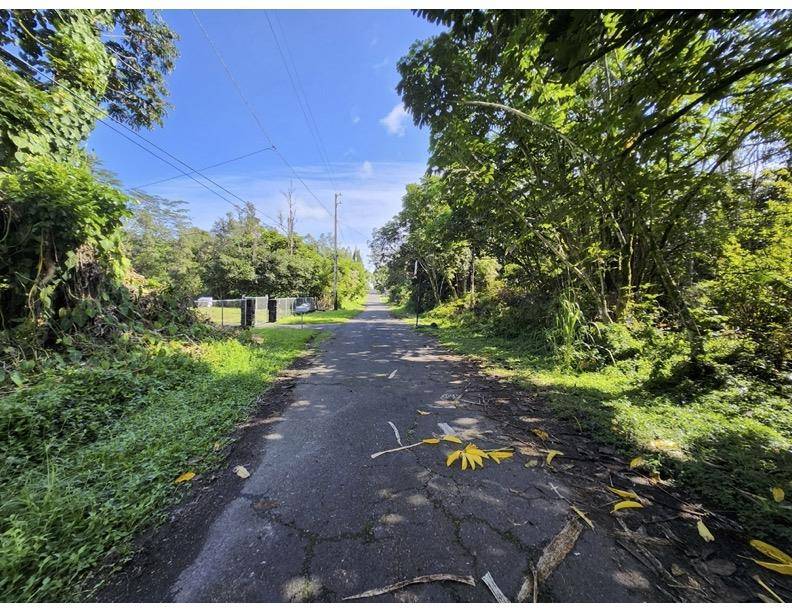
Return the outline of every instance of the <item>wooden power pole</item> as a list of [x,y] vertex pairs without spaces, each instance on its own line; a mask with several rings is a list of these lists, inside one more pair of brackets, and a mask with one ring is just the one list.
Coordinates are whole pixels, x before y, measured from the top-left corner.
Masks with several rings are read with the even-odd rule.
[[333,305],[334,310],[339,310],[338,289],[338,247],[337,243],[338,223],[338,210],[340,193],[335,193],[334,206],[334,276]]

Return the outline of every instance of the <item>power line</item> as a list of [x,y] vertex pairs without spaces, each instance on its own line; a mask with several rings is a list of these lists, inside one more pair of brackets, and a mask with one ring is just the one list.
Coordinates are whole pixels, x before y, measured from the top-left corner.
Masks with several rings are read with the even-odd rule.
[[291,165],[280,152],[265,129],[256,111],[248,100],[236,79],[228,66],[219,50],[216,46],[194,10],[192,10],[193,17],[198,25],[214,53],[220,62],[225,72],[244,104],[267,141],[269,142],[276,154],[291,171],[294,176],[329,215],[333,215],[325,205],[307,185]]
[[[291,86],[312,138],[328,173],[333,189],[338,190],[332,170],[325,152],[322,140],[307,97],[304,93],[294,61],[289,50],[287,41],[280,22],[276,19],[283,36],[283,47],[280,43],[267,10],[264,12],[268,25],[290,82]],[[288,67],[290,59],[292,68]],[[287,61],[286,53],[290,57]]]
[[[193,17],[232,84],[238,95],[267,141],[269,142],[277,156],[312,197],[325,211],[332,218],[333,214],[329,209],[309,187],[279,150],[265,129],[254,107],[249,101],[218,48],[214,43],[208,32],[200,20],[196,12],[192,10]],[[350,229],[357,231],[353,228]]]
[[[200,168],[199,170],[203,171],[241,160],[266,151],[272,150],[271,147],[266,147],[249,153]],[[183,174],[179,174],[171,177],[151,182],[134,187],[132,189],[141,189],[150,186],[177,179],[178,178],[182,178]]]
[[[228,203],[235,206],[233,202],[196,179],[192,174],[197,174],[244,204],[250,203],[243,199],[194,168],[168,152],[108,114],[109,119],[122,127],[138,138],[146,142],[191,170],[190,174],[185,172],[173,163],[142,145],[125,134],[103,119],[104,110],[92,101],[84,98],[47,74],[33,66],[23,59],[18,57],[4,49],[0,47],[0,52],[23,64],[38,75],[44,77],[54,85],[64,90],[77,101],[94,109],[99,114],[92,117],[98,121],[154,157],[167,164],[202,187]],[[273,218],[256,209],[263,216],[275,221]]]

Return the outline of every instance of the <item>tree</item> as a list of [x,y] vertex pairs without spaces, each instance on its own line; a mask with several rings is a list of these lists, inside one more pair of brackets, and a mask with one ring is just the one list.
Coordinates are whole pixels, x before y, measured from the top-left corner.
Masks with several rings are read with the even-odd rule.
[[[445,24],[449,30],[415,45],[399,63],[401,78],[398,89],[417,123],[431,128],[430,169],[442,174],[447,200],[460,224],[487,235],[486,246],[495,255],[525,267],[555,296],[571,286],[584,298],[586,312],[606,322],[621,316],[649,285],[688,334],[693,362],[702,350],[703,335],[686,290],[704,274],[712,273],[711,261],[699,246],[728,230],[730,212],[749,201],[728,196],[745,167],[784,163],[788,156],[790,92],[790,12],[783,11],[420,11],[422,15]],[[460,235],[474,240],[473,231]]]

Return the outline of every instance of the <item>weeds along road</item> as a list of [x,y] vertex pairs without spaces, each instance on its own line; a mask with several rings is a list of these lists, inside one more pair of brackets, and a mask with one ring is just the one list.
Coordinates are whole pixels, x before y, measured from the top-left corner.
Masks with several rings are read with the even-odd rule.
[[[585,460],[587,441],[567,437],[534,398],[481,376],[472,365],[446,352],[406,322],[392,318],[384,305],[372,294],[363,312],[352,321],[334,328],[334,334],[282,390],[281,410],[261,415],[240,441],[244,454],[230,459],[226,471],[174,515],[101,598],[110,600],[203,601],[332,601],[422,575],[443,573],[474,577],[475,586],[450,582],[421,583],[369,599],[375,601],[495,601],[482,578],[488,571],[507,598],[512,600],[548,545],[570,520],[581,534],[555,551],[559,557],[538,587],[538,601],[651,601],[740,598],[734,585],[721,583],[719,575],[698,581],[697,588],[665,584],[677,580],[653,567],[654,549],[645,560],[635,553],[637,544],[616,539],[615,530],[650,538],[639,522],[652,514],[624,514],[623,525],[608,514],[612,503],[602,503],[602,483],[614,482],[620,465]],[[522,451],[499,464],[490,461],[475,471],[446,466],[446,454],[464,447],[448,442],[421,445],[372,458],[374,452],[415,443],[443,432],[440,423],[448,424],[463,439],[486,449],[510,446]],[[541,427],[553,434],[546,446],[539,444],[538,465],[528,468],[530,427]],[[587,513],[597,530],[586,527],[570,508],[570,501]],[[543,455],[550,446],[564,450],[548,467]],[[230,472],[239,460],[251,475],[244,481]],[[695,553],[705,544],[694,539],[685,544]],[[520,431],[509,422],[527,415]],[[400,445],[389,420],[399,432]]]

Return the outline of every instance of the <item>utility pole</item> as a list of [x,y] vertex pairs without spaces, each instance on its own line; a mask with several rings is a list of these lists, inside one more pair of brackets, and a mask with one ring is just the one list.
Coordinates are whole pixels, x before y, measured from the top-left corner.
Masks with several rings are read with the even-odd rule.
[[334,275],[333,306],[334,310],[339,310],[338,289],[338,247],[337,243],[338,223],[338,210],[340,195],[340,193],[335,193],[334,206]]

